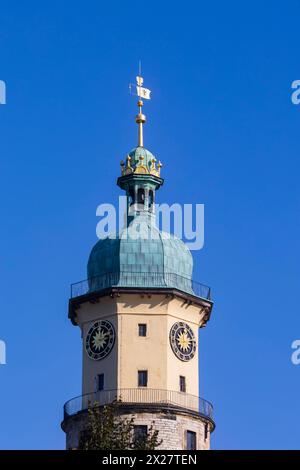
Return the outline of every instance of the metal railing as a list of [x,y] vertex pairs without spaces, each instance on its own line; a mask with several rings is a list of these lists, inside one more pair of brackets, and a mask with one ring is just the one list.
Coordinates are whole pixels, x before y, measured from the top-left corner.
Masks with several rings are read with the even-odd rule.
[[213,421],[213,407],[211,403],[197,396],[187,394],[183,392],[157,389],[139,388],[132,389],[124,389],[101,391],[80,396],[74,398],[65,403],[64,408],[64,417],[65,419],[76,414],[81,411],[87,410],[89,406],[96,404],[100,406],[104,406],[117,400],[121,400],[122,405],[132,404],[145,405],[161,405],[186,409],[197,413]]
[[174,288],[179,290],[204,299],[211,300],[211,291],[210,287],[174,273],[162,273],[156,272],[152,273],[138,272],[128,272],[120,271],[122,272],[108,273],[78,282],[71,285],[71,297],[72,299],[89,293],[96,292],[112,287],[124,287],[147,288]]

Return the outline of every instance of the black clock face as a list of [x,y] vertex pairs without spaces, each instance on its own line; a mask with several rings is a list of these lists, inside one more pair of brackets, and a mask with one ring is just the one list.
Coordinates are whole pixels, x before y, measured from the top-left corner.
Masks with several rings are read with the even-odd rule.
[[109,354],[112,349],[114,345],[115,339],[115,331],[114,326],[110,322],[106,320],[102,320],[94,323],[92,327],[90,328],[86,337],[86,349],[88,356],[92,359],[96,360],[100,360],[104,358]]
[[170,342],[172,349],[174,353],[179,359],[183,361],[187,361],[191,360],[194,356],[196,351],[196,340],[193,332],[189,325],[183,322],[176,322],[172,327],[170,331]]

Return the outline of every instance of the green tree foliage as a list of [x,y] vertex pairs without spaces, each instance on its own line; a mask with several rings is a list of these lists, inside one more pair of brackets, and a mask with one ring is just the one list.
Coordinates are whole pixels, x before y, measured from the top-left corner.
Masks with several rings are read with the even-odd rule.
[[126,450],[130,449],[139,450],[155,450],[162,442],[158,437],[158,430],[154,430],[153,423],[149,428],[146,436],[136,439],[134,435],[134,418],[128,418],[121,416],[118,412],[121,401],[116,401],[110,404],[100,408],[96,402],[88,407],[88,416],[87,427],[81,435],[79,445],[79,449],[84,450]]

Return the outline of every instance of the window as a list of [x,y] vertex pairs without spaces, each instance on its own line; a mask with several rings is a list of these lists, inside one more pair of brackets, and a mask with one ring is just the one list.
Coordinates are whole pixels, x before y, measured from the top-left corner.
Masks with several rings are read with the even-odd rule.
[[102,373],[103,374],[99,374],[98,377],[98,391],[102,391],[104,388],[104,374]]
[[138,330],[139,336],[146,337],[147,333],[147,325],[145,324],[139,324],[138,326]]
[[135,196],[133,188],[130,188],[129,191],[129,205],[133,205],[135,202]]
[[204,432],[204,439],[206,440],[208,437],[208,432],[209,432],[208,428],[208,424],[206,422]]
[[187,430],[186,435],[186,441],[187,439],[186,445],[186,449],[189,450],[196,450],[196,433],[192,431]]
[[150,190],[149,193],[149,209],[152,210],[152,209],[154,198],[153,190]]
[[[87,429],[85,429],[79,433],[79,447],[80,449],[84,448],[85,444],[90,440],[92,436],[91,435],[91,431]],[[73,450],[71,449],[77,450],[76,449],[75,447],[72,448],[72,447],[68,450]]]
[[136,444],[140,442],[142,442],[147,438],[148,430],[147,425],[134,425],[134,443]]
[[138,204],[143,205],[144,203],[144,198],[145,200],[144,194],[144,190],[143,188],[139,188],[138,191],[137,197],[138,201],[137,199]]
[[180,376],[179,378],[180,392],[186,392],[186,378],[184,376]]
[[138,371],[138,386],[141,387],[147,387],[148,377],[148,371]]

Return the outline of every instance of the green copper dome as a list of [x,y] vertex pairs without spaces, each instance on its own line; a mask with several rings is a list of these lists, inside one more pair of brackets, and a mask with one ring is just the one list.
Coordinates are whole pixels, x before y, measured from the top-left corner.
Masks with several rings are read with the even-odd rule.
[[91,252],[88,263],[88,277],[91,290],[108,287],[112,285],[142,287],[172,287],[192,293],[191,282],[193,263],[192,255],[184,243],[174,236],[158,230],[150,218],[142,215],[135,218],[134,222],[117,236],[111,236],[97,242]]
[[147,168],[150,171],[152,164],[153,160],[156,160],[155,156],[148,150],[146,148],[138,146],[138,147],[132,149],[128,154],[131,159],[131,164],[134,168],[135,167],[142,162]]

